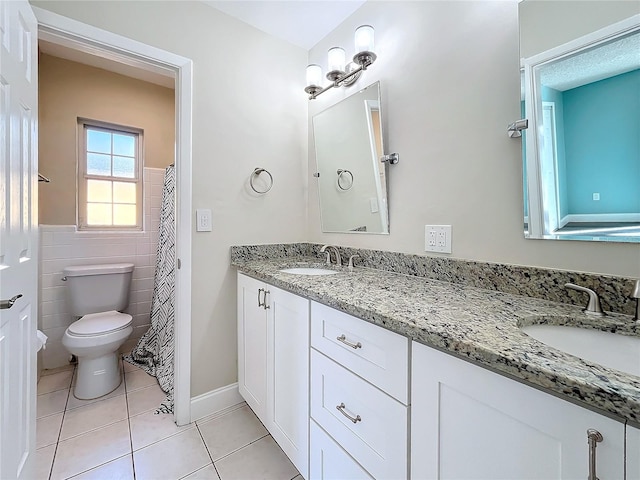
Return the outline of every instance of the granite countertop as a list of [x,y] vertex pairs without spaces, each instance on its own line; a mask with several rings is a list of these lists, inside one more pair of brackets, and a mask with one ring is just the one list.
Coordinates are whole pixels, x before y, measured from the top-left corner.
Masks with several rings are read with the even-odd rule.
[[[345,267],[328,267],[316,258],[297,257],[268,260],[235,259],[232,263],[239,271],[291,292],[340,310],[429,346],[455,355],[613,417],[640,427],[640,377],[588,362],[545,345],[522,332],[518,326],[536,323],[579,324],[584,327],[640,336],[640,326],[627,315],[612,314],[595,320],[583,313],[580,307],[533,298],[410,276],[384,271],[357,267],[351,272]],[[336,269],[340,274],[321,276],[298,275],[283,273],[280,269],[297,266],[313,266]]]

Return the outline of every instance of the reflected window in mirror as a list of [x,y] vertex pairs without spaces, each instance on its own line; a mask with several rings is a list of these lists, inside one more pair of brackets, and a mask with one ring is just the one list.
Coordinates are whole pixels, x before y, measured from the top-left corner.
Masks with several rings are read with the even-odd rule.
[[526,118],[530,119],[530,126],[523,136],[523,168],[525,235],[529,238],[565,239],[640,242],[640,26],[637,18],[632,18],[523,60],[524,74],[522,104]]
[[313,117],[313,132],[317,167],[316,174],[320,202],[321,226],[323,232],[362,233],[389,234],[386,165],[379,160],[384,154],[383,143],[382,118],[379,81],[319,113]]

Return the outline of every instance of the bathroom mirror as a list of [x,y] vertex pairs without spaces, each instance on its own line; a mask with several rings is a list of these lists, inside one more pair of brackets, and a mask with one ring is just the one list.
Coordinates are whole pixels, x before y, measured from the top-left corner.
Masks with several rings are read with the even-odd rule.
[[322,232],[389,234],[387,199],[386,163],[379,161],[383,154],[383,149],[380,101],[380,86],[378,81],[312,117],[317,169],[315,175],[318,182]]
[[529,119],[529,128],[523,131],[523,163],[525,234],[526,238],[584,240],[618,242],[640,242],[640,3],[609,1],[547,1],[525,0],[519,4],[520,40],[522,75],[522,117]]

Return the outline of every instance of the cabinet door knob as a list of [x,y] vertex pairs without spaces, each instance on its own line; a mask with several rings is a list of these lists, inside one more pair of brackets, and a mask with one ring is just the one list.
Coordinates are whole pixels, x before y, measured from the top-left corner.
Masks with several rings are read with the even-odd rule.
[[588,429],[587,434],[589,450],[589,469],[588,480],[598,480],[596,466],[596,453],[597,443],[602,442],[603,438],[602,434],[598,431],[594,429]]
[[353,417],[347,413],[346,414],[345,408],[346,408],[344,403],[343,402],[335,407],[339,411],[346,417],[355,424],[356,423],[362,420],[359,414],[355,416],[357,417]]
[[362,344],[359,342],[355,343],[349,342],[344,334],[340,335],[341,336],[336,337],[337,340],[354,349],[362,348]]

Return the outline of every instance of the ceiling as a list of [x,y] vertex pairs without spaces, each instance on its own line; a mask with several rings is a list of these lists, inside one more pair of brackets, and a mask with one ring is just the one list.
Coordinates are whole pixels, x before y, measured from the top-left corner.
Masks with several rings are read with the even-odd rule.
[[271,35],[303,48],[308,51],[341,23],[363,4],[367,0],[287,0],[283,1],[269,0],[201,0],[206,4],[219,10]]
[[[227,0],[201,0],[206,4],[240,20],[258,29],[306,50],[310,49],[334,29],[363,4],[366,0]],[[170,88],[174,89],[174,77],[159,73],[142,69],[67,46],[41,40],[38,47],[42,53],[95,67]]]

